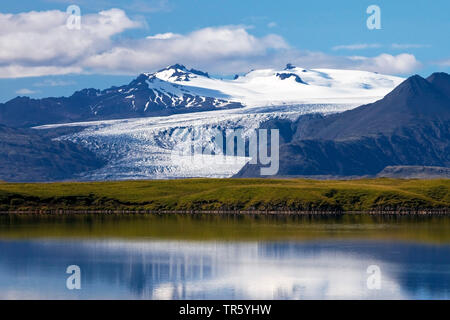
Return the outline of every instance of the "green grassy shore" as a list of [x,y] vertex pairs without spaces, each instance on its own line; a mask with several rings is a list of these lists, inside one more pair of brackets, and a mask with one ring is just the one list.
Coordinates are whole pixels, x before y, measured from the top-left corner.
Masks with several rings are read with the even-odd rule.
[[351,212],[422,214],[450,214],[450,179],[428,180],[420,180],[386,179],[332,180],[323,181],[300,179],[198,179],[102,182],[26,183],[0,183],[0,212],[6,213],[17,212],[51,213],[80,212],[151,212],[168,213],[172,212],[249,213],[325,213],[331,214]]

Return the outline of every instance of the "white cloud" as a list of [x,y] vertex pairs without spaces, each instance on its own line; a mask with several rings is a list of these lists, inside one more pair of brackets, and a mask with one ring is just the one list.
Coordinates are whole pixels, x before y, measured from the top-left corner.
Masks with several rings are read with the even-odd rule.
[[437,61],[436,60],[435,64],[446,67],[450,67],[450,59],[445,59]]
[[66,67],[57,65],[53,66],[25,65],[19,65],[12,62],[12,64],[2,66],[0,63],[0,78],[12,78],[29,77],[33,77],[49,75],[62,75],[74,73],[76,74],[84,72],[81,66],[70,66]]
[[[249,27],[236,25],[203,28],[185,34],[161,33],[137,39],[133,39],[117,36],[129,29],[143,27],[142,23],[130,19],[122,9],[110,9],[96,14],[82,15],[81,30],[69,30],[66,26],[67,13],[59,11],[30,12],[15,14],[0,14],[0,77],[7,78],[52,75],[60,75],[72,73],[132,74],[152,71],[174,63],[181,63],[213,73],[231,74],[245,72],[253,68],[279,67],[289,62],[307,68],[349,68],[391,73],[409,73],[421,65],[413,55],[407,54],[392,55],[382,54],[376,57],[349,57],[328,55],[324,53],[299,50],[291,47],[280,35],[272,34],[258,37],[249,33]],[[377,44],[356,44],[358,45],[337,46],[335,50],[368,47],[380,46]]]
[[421,44],[400,44],[394,43],[390,46],[394,49],[408,49],[423,48],[427,48],[431,47],[431,45]]
[[423,44],[402,44],[394,43],[390,45],[384,45],[376,43],[371,44],[365,43],[359,43],[355,44],[343,45],[338,45],[331,48],[335,51],[340,50],[356,50],[371,49],[376,48],[389,47],[393,49],[401,49],[399,50],[408,49],[427,48],[431,47],[431,45]]
[[267,27],[272,28],[276,27],[277,25],[277,23],[275,22],[269,22],[267,25]]
[[249,34],[244,26],[224,26],[222,27],[212,27],[200,29],[185,35],[159,34],[135,41],[131,41],[117,46],[108,51],[88,57],[85,62],[85,66],[93,70],[111,69],[126,72],[140,72],[153,69],[176,62],[180,62],[198,67],[212,67],[217,71],[230,71],[227,66],[235,60],[247,60],[253,57],[267,57],[269,51],[285,49],[289,47],[283,39],[276,35],[269,35],[259,38]]
[[127,29],[138,27],[138,23],[130,20],[122,10],[112,9],[94,14],[82,16],[81,30],[70,30],[65,26],[68,16],[65,12],[57,11],[30,12],[17,14],[0,14],[0,63],[0,77],[35,76],[53,74],[64,74],[74,72],[79,72],[83,70],[82,61],[88,56],[111,47],[112,43],[111,37],[121,33]]
[[29,95],[34,94],[39,92],[37,91],[35,91],[25,88],[21,89],[20,89],[15,92],[18,94],[25,95]]
[[67,86],[76,84],[76,82],[72,81],[68,81],[56,79],[46,79],[44,80],[33,84],[33,86],[38,87],[54,87]]
[[383,73],[394,74],[404,74],[409,73],[421,66],[421,62],[417,61],[414,55],[405,53],[397,55],[396,56],[384,53],[372,58],[358,56],[350,57],[350,59],[358,63],[358,68],[365,70]]
[[155,39],[159,40],[170,39],[182,37],[180,34],[175,34],[170,32],[168,33],[156,34],[152,36],[148,36],[145,38],[150,39]]
[[363,43],[361,44],[357,44],[341,45],[335,46],[331,49],[334,50],[359,50],[373,48],[379,48],[383,46],[380,44],[369,44]]

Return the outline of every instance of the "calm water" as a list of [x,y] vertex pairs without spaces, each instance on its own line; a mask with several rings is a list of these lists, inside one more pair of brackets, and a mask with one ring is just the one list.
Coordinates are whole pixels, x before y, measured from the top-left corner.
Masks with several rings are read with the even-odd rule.
[[[450,217],[416,218],[350,216],[337,218],[285,217],[280,218],[268,217],[155,216],[97,217],[0,217],[0,299],[268,299],[450,299]],[[66,268],[70,265],[79,265],[81,272],[81,290],[68,290],[66,286]],[[379,278],[380,289],[369,288],[367,281]],[[380,272],[373,275],[367,273],[368,266],[376,266]]]

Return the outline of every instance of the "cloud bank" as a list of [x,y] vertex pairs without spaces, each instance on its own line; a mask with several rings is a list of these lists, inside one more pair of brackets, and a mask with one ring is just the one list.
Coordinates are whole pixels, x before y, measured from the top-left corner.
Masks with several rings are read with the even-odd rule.
[[10,78],[77,73],[122,74],[133,74],[152,71],[177,62],[214,73],[229,74],[245,72],[253,68],[278,67],[289,62],[307,68],[343,68],[367,70],[383,73],[409,73],[421,66],[413,55],[404,53],[396,55],[384,54],[375,57],[353,56],[336,56],[293,48],[279,35],[269,34],[259,37],[250,34],[247,27],[236,25],[203,28],[184,34],[167,33],[150,35],[144,38],[135,39],[125,37],[124,32],[131,29],[143,27],[141,22],[130,19],[122,9],[110,9],[81,17],[81,30],[71,30],[65,26],[69,14],[58,10],[38,12],[34,11],[15,14],[0,14],[0,78]]

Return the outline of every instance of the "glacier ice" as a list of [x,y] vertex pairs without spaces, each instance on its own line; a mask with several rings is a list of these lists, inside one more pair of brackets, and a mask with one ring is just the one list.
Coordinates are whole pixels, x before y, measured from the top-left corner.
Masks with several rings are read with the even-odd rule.
[[250,159],[246,157],[218,160],[214,155],[206,156],[199,155],[174,157],[172,150],[179,142],[175,137],[181,132],[187,133],[195,131],[207,141],[212,139],[215,130],[242,129],[242,135],[247,136],[264,122],[274,118],[294,119],[304,114],[313,113],[325,114],[345,111],[366,103],[373,102],[381,98],[404,79],[370,72],[347,70],[317,69],[308,70],[292,66],[287,70],[255,70],[233,80],[222,80],[211,78],[206,73],[189,71],[182,66],[178,65],[147,75],[149,86],[159,92],[165,92],[175,99],[183,95],[186,90],[201,97],[206,95],[215,99],[228,99],[241,102],[244,108],[222,109],[165,116],[62,124],[51,124],[38,127],[36,129],[50,129],[65,126],[81,126],[84,130],[62,136],[56,139],[66,139],[83,145],[107,160],[107,165],[100,169],[82,174],[77,178],[86,180],[162,179],[192,177],[229,177],[237,173]]

